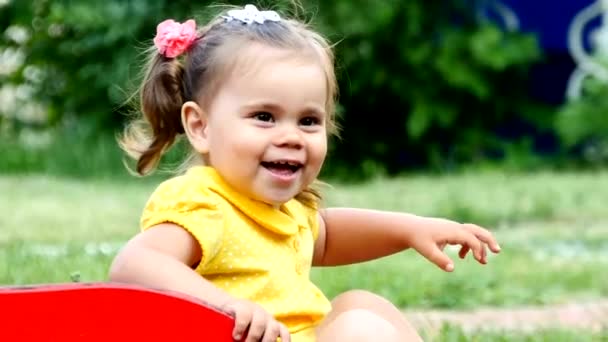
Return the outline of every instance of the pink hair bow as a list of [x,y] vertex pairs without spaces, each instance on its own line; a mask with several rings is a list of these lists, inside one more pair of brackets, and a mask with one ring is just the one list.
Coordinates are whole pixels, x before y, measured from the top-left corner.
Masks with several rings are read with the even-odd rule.
[[191,19],[182,24],[170,19],[168,19],[157,25],[157,33],[154,39],[154,43],[159,53],[168,58],[174,58],[180,55],[189,49],[189,48],[196,39],[196,25],[195,21]]

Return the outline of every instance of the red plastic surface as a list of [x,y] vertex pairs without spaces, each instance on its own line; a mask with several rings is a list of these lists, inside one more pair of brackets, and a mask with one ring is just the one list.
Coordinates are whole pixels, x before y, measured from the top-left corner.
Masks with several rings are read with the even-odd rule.
[[59,341],[63,342],[80,341],[201,341],[232,342],[231,334],[234,324],[232,317],[199,301],[183,295],[134,286],[110,283],[70,283],[66,284],[35,285],[24,287],[0,287],[0,341]]

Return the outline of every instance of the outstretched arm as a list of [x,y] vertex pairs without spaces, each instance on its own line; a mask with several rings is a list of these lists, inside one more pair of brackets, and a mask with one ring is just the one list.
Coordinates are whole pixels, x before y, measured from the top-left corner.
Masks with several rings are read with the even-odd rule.
[[348,264],[371,260],[390,255],[412,247],[436,265],[447,271],[452,271],[454,267],[453,261],[442,251],[447,244],[462,245],[459,255],[463,259],[471,249],[475,258],[482,264],[486,264],[486,245],[495,253],[499,252],[500,248],[491,233],[484,229],[472,224],[462,224],[445,219],[425,217],[404,213],[362,209],[342,208],[330,208],[321,211],[319,222],[319,234],[315,247],[314,266],[331,266]]

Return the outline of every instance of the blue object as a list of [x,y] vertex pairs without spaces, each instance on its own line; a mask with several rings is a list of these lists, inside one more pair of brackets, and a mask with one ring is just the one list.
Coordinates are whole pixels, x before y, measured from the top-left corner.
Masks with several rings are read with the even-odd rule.
[[[535,33],[543,52],[544,58],[531,69],[528,88],[529,95],[534,99],[552,106],[561,106],[566,100],[565,95],[569,77],[575,69],[576,65],[568,50],[568,32],[573,19],[582,10],[596,1],[594,0],[499,0],[515,13],[519,22],[519,31],[524,32]],[[504,135],[511,136],[525,133],[534,135],[534,150],[541,154],[549,154],[558,151],[559,142],[552,130],[538,131],[529,125],[515,122],[502,127]],[[588,28],[596,27],[600,22],[600,17],[590,23]]]
[[502,0],[502,2],[510,7],[518,16],[520,23],[520,29],[525,32],[533,32],[537,33],[543,48],[547,51],[551,51],[567,53],[567,38],[568,30],[574,16],[584,8],[595,2],[595,0]]
[[544,60],[531,70],[529,91],[532,97],[552,105],[561,105],[565,100],[565,94],[568,80],[576,66],[568,50],[568,31],[574,17],[584,8],[594,3],[594,0],[500,0],[514,11],[519,21],[520,31],[535,33],[539,39],[539,43],[544,52]]

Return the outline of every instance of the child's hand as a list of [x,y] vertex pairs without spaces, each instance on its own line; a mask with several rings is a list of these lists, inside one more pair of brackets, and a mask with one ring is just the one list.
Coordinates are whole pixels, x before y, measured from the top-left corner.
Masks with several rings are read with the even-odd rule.
[[273,316],[256,303],[244,300],[236,300],[225,305],[224,309],[235,316],[235,326],[233,332],[233,337],[236,341],[253,342],[276,342],[279,336],[282,342],[290,342],[290,335],[286,326],[275,320]]
[[409,246],[417,251],[426,258],[444,270],[450,272],[454,270],[454,262],[442,251],[447,244],[454,245],[461,245],[459,253],[459,258],[463,259],[471,249],[476,260],[483,264],[487,264],[486,253],[486,245],[494,253],[500,252],[500,247],[491,233],[485,229],[473,224],[462,224],[445,219],[431,218],[424,218],[422,226],[417,229],[410,240]]

